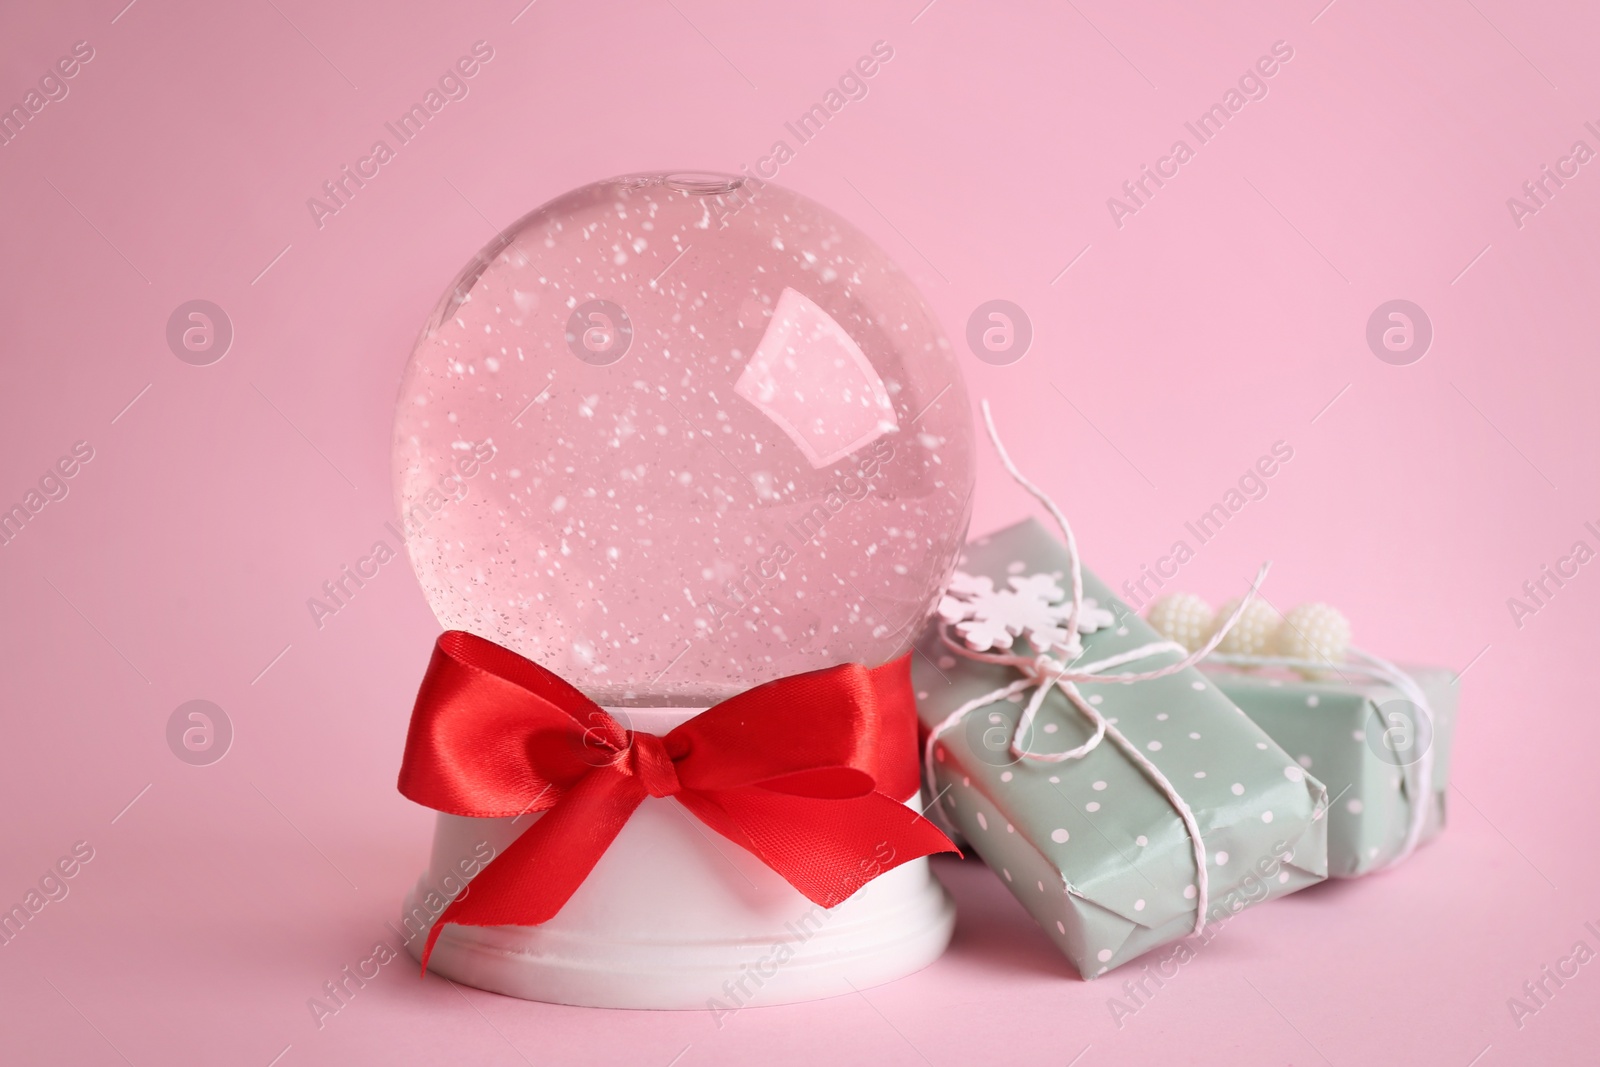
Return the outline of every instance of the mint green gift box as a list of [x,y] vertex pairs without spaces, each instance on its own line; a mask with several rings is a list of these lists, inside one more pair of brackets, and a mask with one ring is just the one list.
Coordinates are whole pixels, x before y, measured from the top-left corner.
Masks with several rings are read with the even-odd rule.
[[[1009,744],[1029,693],[977,707],[934,739],[929,767],[929,816],[948,826],[996,872],[1083,977],[1090,978],[1195,931],[1198,896],[1194,848],[1183,821],[1167,796],[1110,737],[1080,759],[1054,763],[1013,758]],[[1243,907],[1317,883],[1327,876],[1325,789],[1196,668],[1137,683],[1081,683],[1079,689],[1170,781],[1198,821],[1208,865],[1208,923],[1219,924]],[[942,643],[937,620],[919,639],[911,670],[924,732],[937,730],[958,708],[1021,677],[1016,668],[959,657]],[[969,543],[959,569],[1003,586],[1012,575],[1049,574],[1068,587],[1066,547],[1032,519]],[[1084,594],[1117,617],[1110,626],[1082,635],[1084,653],[1072,666],[1080,667],[1161,639],[1086,569]],[[1025,742],[1029,753],[1072,750],[1090,738],[1092,727],[1059,689],[1050,691]],[[1137,673],[1176,663],[1182,654],[1165,650],[1111,671]]]
[[[1457,712],[1458,688],[1453,672],[1437,668],[1403,667],[1427,697],[1426,714],[1392,686],[1332,667],[1326,679],[1308,680],[1289,673],[1214,669],[1206,665],[1210,679],[1283,748],[1325,783],[1331,796],[1327,821],[1329,877],[1358,877],[1378,870],[1401,858],[1416,792],[1427,806],[1419,841],[1425,842],[1439,835],[1445,823],[1450,754]],[[1425,746],[1432,750],[1431,782],[1422,784],[1420,757]]]

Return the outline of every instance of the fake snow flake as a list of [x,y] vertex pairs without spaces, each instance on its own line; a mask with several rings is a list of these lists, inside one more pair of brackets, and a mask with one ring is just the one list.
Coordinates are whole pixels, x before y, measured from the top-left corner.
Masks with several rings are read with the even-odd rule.
[[[1076,642],[1066,627],[1071,608],[1066,591],[1049,574],[1013,575],[998,589],[989,577],[975,576],[958,571],[953,575],[948,591],[938,605],[938,614],[972,650],[981,652],[1012,647],[1018,637],[1024,638],[1040,650],[1067,648]],[[1094,598],[1084,598],[1075,629],[1080,633],[1092,633],[1112,625],[1116,619],[1110,611],[1099,607]]]

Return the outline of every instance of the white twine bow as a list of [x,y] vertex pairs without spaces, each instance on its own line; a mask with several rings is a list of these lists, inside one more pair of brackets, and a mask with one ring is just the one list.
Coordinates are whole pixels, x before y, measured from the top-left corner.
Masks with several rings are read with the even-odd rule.
[[1347,651],[1348,659],[1338,662],[1309,660],[1290,657],[1213,653],[1208,661],[1228,665],[1255,667],[1274,667],[1304,671],[1334,671],[1341,674],[1352,673],[1384,682],[1396,689],[1417,709],[1430,730],[1416,759],[1400,767],[1410,804],[1406,835],[1399,852],[1384,863],[1382,869],[1406,859],[1419,844],[1430,812],[1434,761],[1432,730],[1434,721],[1432,709],[1425,692],[1413,676],[1391,662],[1356,648]]
[[[1196,918],[1193,934],[1204,932],[1208,902],[1207,854],[1198,822],[1191,808],[1165,774],[1091,704],[1076,687],[1083,682],[1131,684],[1172,675],[1189,668],[1212,653],[1255,596],[1270,567],[1264,563],[1245,597],[1202,648],[1192,653],[1172,641],[1152,642],[1085,665],[1074,662],[1084,653],[1077,626],[1084,599],[1082,570],[1073,529],[1053,500],[1018,471],[1001,441],[987,400],[980,404],[988,435],[1004,467],[1015,481],[1046,508],[1062,532],[1067,552],[1071,585],[1071,605],[1064,627],[1068,638],[1033,656],[978,652],[951,637],[947,623],[940,626],[941,641],[954,653],[973,660],[1013,667],[1022,677],[958,707],[929,733],[923,755],[930,795],[934,795],[934,748],[941,737],[973,711],[1033,688],[1010,742],[1010,753],[1015,759],[1051,763],[1082,759],[1108,737],[1162,793],[1181,818],[1191,842],[1196,870]],[[1052,688],[1058,689],[1093,727],[1092,735],[1080,746],[1062,753],[1029,752],[1025,742],[1035,718]],[[1179,653],[1180,661],[1149,671],[1119,674],[1100,673],[1162,653]]]

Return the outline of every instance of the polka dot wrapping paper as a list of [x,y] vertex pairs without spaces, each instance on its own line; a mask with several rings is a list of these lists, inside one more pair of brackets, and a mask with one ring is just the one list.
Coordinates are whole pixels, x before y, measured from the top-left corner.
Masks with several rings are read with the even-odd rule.
[[[1055,763],[1016,758],[1010,742],[1027,698],[1023,694],[976,708],[938,738],[931,752],[929,812],[985,861],[1086,979],[1195,932],[1198,897],[1194,846],[1175,806],[1144,770],[1116,746],[1105,742],[1078,759]],[[1169,780],[1196,817],[1208,866],[1207,924],[1220,927],[1245,907],[1312,885],[1327,877],[1326,789],[1221,692],[1208,675],[1192,668],[1161,678],[1131,683],[1082,683],[1078,688]],[[937,620],[919,639],[912,672],[923,726],[931,731],[963,705],[1016,679],[1016,669],[955,656],[941,639]],[[1059,576],[1069,568],[1065,545],[1031,518],[967,545],[959,569],[1002,585],[1017,574]],[[1113,613],[1114,623],[1083,635],[1082,665],[1159,641],[1154,631],[1085,569],[1085,594]],[[1024,741],[1027,752],[1060,752],[1088,740],[1092,729],[1061,691],[1051,691]],[[1159,652],[1124,670],[1147,671],[1182,659],[1178,652]]]
[[[1390,686],[1359,678],[1345,679],[1331,668],[1327,679],[1307,681],[1289,672],[1206,670],[1213,683],[1238,705],[1308,772],[1316,775],[1329,789],[1328,868],[1330,877],[1357,877],[1387,866],[1402,852],[1414,792],[1424,792],[1429,809],[1421,840],[1428,841],[1444,829],[1449,760],[1455,726],[1458,692],[1453,673],[1439,668],[1405,667],[1429,699],[1426,712]],[[1414,773],[1422,753],[1432,747],[1432,780],[1424,791]]]

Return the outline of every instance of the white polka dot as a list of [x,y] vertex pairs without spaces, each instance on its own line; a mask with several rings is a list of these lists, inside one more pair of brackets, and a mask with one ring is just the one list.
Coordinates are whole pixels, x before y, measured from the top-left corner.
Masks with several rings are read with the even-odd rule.
[[1008,822],[1006,825],[1006,831],[1009,833],[1013,833],[1015,832],[1013,824]]
[[1106,721],[1111,725],[1116,725],[1120,722],[1118,717],[1109,717]]
[[976,819],[980,828],[986,831],[988,827],[987,820],[984,814],[981,811],[976,814]]
[[1064,935],[1065,929],[1063,922],[1057,919],[1056,925],[1058,929],[1058,932]]
[[918,700],[924,700],[928,699],[929,695],[928,691],[918,691],[916,695]]
[[1061,828],[1056,828],[1051,833],[1051,840],[1057,843],[1064,843],[1068,841],[1070,836],[1069,832],[1065,829]]
[[970,787],[971,782],[970,777],[964,776],[962,780],[963,787]]
[[1092,783],[1092,788],[1097,791],[1104,791],[1107,787],[1107,783],[1102,780],[1098,780]]
[[1159,713],[1156,717],[1157,721],[1166,721],[1171,717],[1166,713]]
[[1102,975],[1107,972],[1108,968],[1106,966],[1102,966],[1096,970],[1096,976]]
[[1038,891],[1043,892],[1044,890],[1044,885],[1042,881],[1040,881],[1036,883],[1037,885]]
[[1352,734],[1353,740],[1360,742],[1365,740],[1366,736],[1364,730],[1355,730]]
[[1258,750],[1266,750],[1269,746],[1264,742],[1257,742],[1255,746]]
[[1262,813],[1261,818],[1264,823],[1271,823],[1274,817],[1272,812],[1269,810]]
[[1271,687],[1281,687],[1283,683],[1280,679],[1270,679],[1267,684]]
[[1183,892],[1183,897],[1186,899],[1193,899],[1196,895],[1197,891],[1196,886],[1191,884],[1191,885],[1186,886]]
[[1044,725],[1043,729],[1046,734],[1055,734],[1059,729],[1058,724],[1052,722]]
[[1297,762],[1304,768],[1309,769],[1312,765],[1312,757],[1308,755],[1301,755],[1297,758]]
[[1202,779],[1206,778],[1206,772],[1202,771],[1194,772],[1194,778],[1198,779]]
[[1197,732],[1190,732],[1188,735],[1189,738],[1193,740],[1199,740],[1202,736]]
[[1050,776],[1048,780],[1051,784],[1059,784],[1060,780],[1059,776]]
[[1146,901],[1142,898],[1135,901],[1134,906],[1134,910],[1141,911],[1146,907]]
[[1304,771],[1298,766],[1290,766],[1284,768],[1283,772],[1286,778],[1292,782],[1300,782],[1304,780]]
[[1100,705],[1103,701],[1103,695],[1099,694],[1093,694],[1088,697],[1089,704],[1095,705]]
[[1103,963],[1108,961],[1112,958],[1113,952],[1109,949],[1101,949],[1097,954],[1097,959]]
[[1148,743],[1146,747],[1150,751],[1157,751],[1161,750],[1162,746],[1161,742],[1153,740]]
[[1012,877],[1008,869],[1002,868],[1002,873],[1005,878],[1008,882],[1012,882]]
[[1003,782],[1008,782],[1012,780],[1014,776],[1012,771],[1003,771],[999,779]]
[[1125,626],[1121,626],[1114,632],[1119,636],[1127,636],[1129,632],[1128,628]]
[[1307,695],[1306,704],[1310,707],[1317,707],[1320,702],[1319,696],[1315,694]]
[[1288,863],[1292,861],[1294,857],[1294,851],[1288,851],[1283,854],[1282,859],[1283,863]]
[[1352,814],[1358,814],[1362,813],[1364,806],[1361,800],[1353,797],[1346,805],[1348,811]]
[[942,669],[948,670],[954,667],[956,662],[954,658],[950,656],[941,656],[937,662],[938,666]]
[[1279,884],[1286,884],[1289,879],[1289,871],[1280,871],[1278,878]]
[[1091,801],[1086,804],[1085,807],[1087,811],[1092,813],[1098,811],[1101,805],[1097,802]]
[[1013,561],[1007,565],[1007,572],[1010,574],[1017,574],[1026,569],[1026,562],[1020,561]]
[[1243,795],[1244,791],[1245,791],[1242,783],[1235,783],[1231,785],[1230,789],[1233,795],[1238,796]]
[[1226,865],[1230,855],[1225,851],[1217,851],[1214,856],[1214,863],[1219,866]]
[[1145,847],[1148,843],[1148,837],[1141,835],[1136,838],[1136,845],[1140,847]]
[[1192,688],[1197,691],[1203,691],[1206,687],[1204,682],[1198,680],[1191,683]]
[[935,757],[937,762],[944,763],[946,758],[946,752],[943,746],[940,746],[935,749]]
[[[1005,701],[1015,704],[1021,704],[1024,698],[1021,693],[1014,693],[1005,697]],[[991,721],[997,720],[999,716],[991,716]]]

